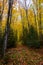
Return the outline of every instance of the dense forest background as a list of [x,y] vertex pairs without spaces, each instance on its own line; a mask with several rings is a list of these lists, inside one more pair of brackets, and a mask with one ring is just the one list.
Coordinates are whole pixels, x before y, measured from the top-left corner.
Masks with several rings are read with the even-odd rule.
[[3,51],[1,52],[0,53],[5,54],[5,50],[10,47],[15,47],[19,44],[20,46],[21,44],[26,45],[31,47],[35,47],[36,48],[37,47],[38,48],[42,45],[43,47],[43,0],[0,0],[0,51]]

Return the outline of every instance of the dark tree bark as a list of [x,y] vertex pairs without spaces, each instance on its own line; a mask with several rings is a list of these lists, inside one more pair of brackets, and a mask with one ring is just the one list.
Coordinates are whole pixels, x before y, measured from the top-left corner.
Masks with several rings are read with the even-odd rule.
[[10,29],[10,26],[12,14],[12,8],[13,0],[9,0],[9,6],[8,11],[7,22],[5,30],[4,40],[3,49],[3,56],[5,56],[5,54],[7,47],[7,42]]

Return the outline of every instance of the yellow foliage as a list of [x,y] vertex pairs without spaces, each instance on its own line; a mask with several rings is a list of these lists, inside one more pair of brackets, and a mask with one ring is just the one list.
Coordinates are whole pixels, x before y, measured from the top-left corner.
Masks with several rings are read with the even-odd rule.
[[[30,25],[33,25],[34,27],[38,25],[35,25],[35,15],[34,12],[32,11],[32,9],[28,9],[28,21],[27,21],[27,19],[26,19],[26,12],[25,9],[22,8],[20,10],[17,10],[17,9],[12,7],[12,19],[11,20],[12,23],[11,23],[11,27],[13,29],[13,32],[14,30],[16,31],[17,30],[18,33],[17,34],[18,34],[18,40],[21,34],[21,35],[23,30],[22,30],[23,25],[22,24],[24,24],[24,27],[27,27],[28,23],[30,23]],[[36,22],[39,22],[40,20],[39,14],[41,13],[41,21],[43,22],[43,14],[42,13],[43,13],[43,7],[41,7],[41,9],[40,8],[37,10],[38,13],[36,17]],[[4,31],[6,25],[6,17],[5,17],[5,20],[3,20],[4,17],[2,18],[2,24],[1,27],[2,27],[2,31]],[[8,6],[7,5],[5,6],[5,4],[4,4],[4,12],[2,13],[7,14],[8,13]],[[40,1],[40,3],[43,3],[43,0],[37,0],[37,3],[39,3],[39,1]],[[20,21],[18,18],[19,15],[22,15],[22,17]],[[0,7],[2,7],[2,3],[0,3]],[[6,0],[5,1],[4,3],[6,2]],[[35,0],[32,0],[35,1]],[[36,5],[36,2],[35,5]],[[39,4],[38,4],[39,5]],[[29,21],[29,22],[28,22]]]

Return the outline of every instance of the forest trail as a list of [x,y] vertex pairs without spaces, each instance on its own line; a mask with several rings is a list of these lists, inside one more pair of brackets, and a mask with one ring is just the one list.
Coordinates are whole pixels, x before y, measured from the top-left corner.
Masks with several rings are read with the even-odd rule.
[[43,48],[38,49],[30,48],[25,47],[27,46],[20,45],[19,47],[19,45],[15,48],[11,48],[7,49],[6,55],[4,61],[5,65],[40,65],[41,61],[43,64]]

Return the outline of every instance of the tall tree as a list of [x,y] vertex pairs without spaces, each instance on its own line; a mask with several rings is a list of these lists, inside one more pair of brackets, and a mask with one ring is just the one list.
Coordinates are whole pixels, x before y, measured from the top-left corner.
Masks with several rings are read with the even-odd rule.
[[20,6],[22,6],[24,9],[26,13],[26,17],[28,24],[29,27],[30,25],[30,23],[28,19],[28,9],[30,6],[30,2],[31,2],[30,0],[28,4],[27,5],[28,0],[23,0],[23,2],[20,0],[19,0]]
[[4,38],[3,50],[3,56],[5,56],[5,52],[7,47],[7,42],[9,33],[11,20],[12,14],[12,10],[13,0],[8,0],[8,6],[9,4],[8,11],[7,21],[6,25]]

